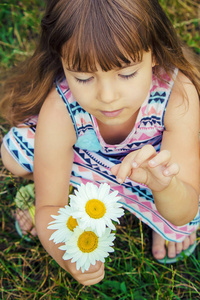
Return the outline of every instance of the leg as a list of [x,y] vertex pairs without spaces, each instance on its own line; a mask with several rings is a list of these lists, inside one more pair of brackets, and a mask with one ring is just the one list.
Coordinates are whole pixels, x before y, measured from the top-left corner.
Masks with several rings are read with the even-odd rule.
[[[28,172],[21,166],[16,161],[9,153],[6,149],[4,145],[2,143],[1,148],[1,155],[2,161],[4,165],[12,174],[23,177],[29,179],[33,179],[33,174]],[[18,222],[23,234],[27,234],[27,232],[30,232],[33,236],[37,235],[35,227],[33,225],[33,221],[28,210],[28,209],[23,211],[17,208],[15,213],[15,217],[17,221]]]
[[29,179],[33,179],[33,175],[27,171],[14,159],[6,149],[4,145],[2,143],[1,148],[1,157],[3,164],[6,168],[8,170],[13,174],[19,176]]

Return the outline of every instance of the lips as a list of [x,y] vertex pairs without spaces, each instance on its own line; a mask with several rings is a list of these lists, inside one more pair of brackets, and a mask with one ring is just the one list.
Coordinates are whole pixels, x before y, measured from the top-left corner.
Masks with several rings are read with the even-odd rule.
[[121,113],[123,109],[118,109],[120,110],[110,111],[101,111],[103,115],[105,115],[107,117],[116,117]]

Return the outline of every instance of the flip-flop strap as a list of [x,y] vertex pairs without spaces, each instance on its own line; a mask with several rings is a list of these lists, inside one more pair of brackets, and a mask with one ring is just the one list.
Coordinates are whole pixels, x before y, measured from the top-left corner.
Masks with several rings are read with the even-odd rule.
[[32,205],[32,206],[28,208],[31,218],[32,218],[33,224],[35,227],[35,205]]

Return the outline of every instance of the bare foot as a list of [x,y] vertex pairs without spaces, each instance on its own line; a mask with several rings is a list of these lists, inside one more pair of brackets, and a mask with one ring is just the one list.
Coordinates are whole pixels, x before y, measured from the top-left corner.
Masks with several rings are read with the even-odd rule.
[[[169,241],[167,248],[167,254],[169,258],[174,258],[177,254],[181,253],[182,250],[186,250],[190,245],[194,244],[194,243],[196,239],[196,232],[194,232],[185,238],[183,242],[177,243]],[[152,249],[152,253],[155,259],[162,259],[165,257],[166,253],[165,240],[159,234],[154,231],[153,232],[153,238]]]
[[28,210],[29,209],[23,210],[23,211],[17,208],[16,210],[15,217],[18,222],[23,234],[25,235],[29,233],[34,236],[37,236],[36,228],[34,226],[33,221]]

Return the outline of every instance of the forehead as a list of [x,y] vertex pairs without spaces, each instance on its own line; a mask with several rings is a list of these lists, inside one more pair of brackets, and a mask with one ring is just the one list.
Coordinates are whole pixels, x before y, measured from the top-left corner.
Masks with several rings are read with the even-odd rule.
[[122,46],[118,47],[114,47],[113,51],[106,51],[106,49],[94,49],[92,46],[89,50],[88,47],[80,49],[75,49],[75,44],[68,43],[63,47],[62,54],[62,62],[67,69],[79,72],[96,72],[99,68],[104,71],[108,71],[114,69],[120,68],[124,68],[130,65],[136,64],[142,61],[143,57],[143,50],[131,53],[127,53],[125,49],[122,48]]

